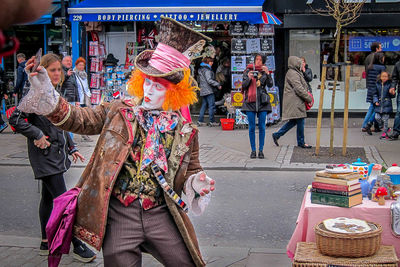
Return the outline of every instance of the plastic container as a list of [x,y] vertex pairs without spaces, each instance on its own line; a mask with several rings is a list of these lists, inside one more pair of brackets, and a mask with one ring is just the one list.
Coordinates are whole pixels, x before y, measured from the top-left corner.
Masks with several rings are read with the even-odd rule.
[[399,168],[397,164],[392,164],[392,167],[389,167],[386,172],[386,173],[390,178],[394,185],[396,185],[400,184],[400,166]]
[[220,119],[221,124],[222,128],[222,130],[233,130],[234,128],[235,119]]

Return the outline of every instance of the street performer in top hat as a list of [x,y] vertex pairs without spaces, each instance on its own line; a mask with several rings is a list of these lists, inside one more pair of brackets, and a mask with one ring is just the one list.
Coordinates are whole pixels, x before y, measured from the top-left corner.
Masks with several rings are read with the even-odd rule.
[[[103,248],[104,262],[105,266],[141,266],[141,255],[143,251],[150,253],[165,266],[204,266],[194,229],[186,213],[188,209],[198,214],[202,213],[210,198],[209,193],[214,190],[214,181],[205,174],[200,165],[199,157],[198,131],[192,124],[189,117],[184,118],[180,110],[195,102],[197,85],[195,81],[190,75],[189,67],[192,57],[200,53],[209,38],[172,19],[162,17],[160,25],[160,40],[156,50],[147,50],[138,55],[135,61],[135,69],[131,79],[128,83],[128,92],[135,97],[129,100],[117,100],[110,103],[104,103],[92,109],[72,106],[55,91],[45,70],[39,67],[37,72],[31,73],[34,58],[28,61],[26,69],[31,83],[31,90],[18,107],[21,111],[45,115],[53,124],[66,131],[84,135],[100,135],[93,154],[77,185],[81,190],[78,198],[76,219],[73,227],[74,235],[99,250]],[[187,204],[181,199],[182,191],[187,197]]]

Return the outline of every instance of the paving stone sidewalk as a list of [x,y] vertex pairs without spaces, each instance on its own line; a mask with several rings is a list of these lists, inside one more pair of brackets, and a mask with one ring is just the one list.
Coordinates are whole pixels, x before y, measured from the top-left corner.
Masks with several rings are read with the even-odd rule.
[[[296,133],[295,129],[289,131],[286,135],[279,139],[280,147],[276,147],[272,141],[271,134],[276,131],[281,124],[267,128],[264,149],[265,159],[250,159],[250,147],[247,129],[236,129],[232,131],[222,131],[220,127],[200,127],[199,141],[200,143],[200,161],[204,169],[223,170],[311,170],[323,168],[325,164],[309,163],[295,163],[291,161],[295,142],[295,137]],[[358,147],[363,148],[370,163],[376,162],[381,163],[385,162],[388,165],[399,161],[398,152],[400,148],[400,141],[379,140],[379,133],[371,136],[361,132],[359,128],[351,127],[348,133],[348,147]],[[18,134],[14,134],[8,129],[0,135],[0,142],[2,149],[0,155],[0,165],[15,166],[29,166],[29,162],[27,154],[26,138]],[[93,142],[83,142],[78,134],[74,136],[81,153],[86,157],[86,162],[73,164],[72,167],[84,168],[92,153],[98,136],[92,136]],[[315,146],[315,139],[316,129],[312,125],[308,125],[305,130],[306,142]],[[335,134],[334,147],[342,147],[343,131],[341,128],[335,128]],[[321,131],[321,146],[328,146],[329,142],[329,128],[323,127]],[[258,131],[255,138],[258,139]]]

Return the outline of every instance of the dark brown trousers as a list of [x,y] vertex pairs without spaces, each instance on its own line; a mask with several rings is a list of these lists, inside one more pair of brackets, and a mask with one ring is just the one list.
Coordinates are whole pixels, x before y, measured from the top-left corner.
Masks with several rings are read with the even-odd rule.
[[128,207],[123,206],[117,198],[111,196],[109,205],[108,220],[103,246],[104,265],[107,267],[122,266],[120,267],[131,266],[142,266],[142,257],[141,253],[145,251],[152,255],[165,266],[177,267],[195,266],[190,254],[176,225],[165,204],[149,210],[143,210],[138,200],[135,201]]

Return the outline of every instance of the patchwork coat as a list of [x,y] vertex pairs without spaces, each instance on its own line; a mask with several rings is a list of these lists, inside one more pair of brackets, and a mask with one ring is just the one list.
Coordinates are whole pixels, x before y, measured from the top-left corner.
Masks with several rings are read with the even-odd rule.
[[[135,118],[132,108],[135,104],[133,100],[117,100],[110,103],[104,103],[94,108],[81,108],[70,105],[66,100],[60,97],[57,107],[47,118],[55,125],[67,131],[84,135],[100,135],[94,151],[77,185],[81,190],[78,200],[76,221],[74,227],[74,235],[100,251],[103,242],[107,221],[109,201],[113,187],[123,164],[131,152],[131,148],[135,134],[139,126]],[[168,163],[169,172],[165,174],[166,180],[174,189],[177,194],[181,194],[186,180],[193,174],[202,171],[199,160],[198,130],[190,124],[183,125],[182,118],[175,131],[175,137]],[[166,194],[165,199],[170,212],[179,230],[196,266],[206,266],[201,256],[193,226],[188,217]]]

